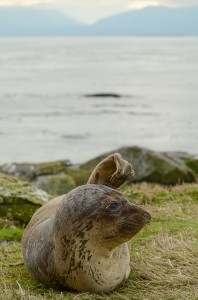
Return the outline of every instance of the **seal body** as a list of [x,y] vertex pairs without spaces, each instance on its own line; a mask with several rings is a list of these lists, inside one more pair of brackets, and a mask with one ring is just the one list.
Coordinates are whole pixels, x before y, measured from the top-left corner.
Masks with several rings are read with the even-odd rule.
[[128,242],[150,219],[150,214],[141,208],[130,203],[117,191],[104,185],[92,184],[88,184],[77,188],[66,195],[56,198],[39,209],[33,216],[24,233],[22,241],[24,261],[27,268],[32,275],[43,282],[52,286],[57,285],[61,285],[79,291],[102,292],[108,292],[123,284],[127,279],[130,273],[130,255]]

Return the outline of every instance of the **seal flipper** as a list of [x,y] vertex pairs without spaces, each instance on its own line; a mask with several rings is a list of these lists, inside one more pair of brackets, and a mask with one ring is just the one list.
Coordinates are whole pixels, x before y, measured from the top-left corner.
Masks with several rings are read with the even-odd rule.
[[100,184],[108,186],[114,189],[117,189],[127,181],[132,179],[134,176],[134,171],[131,164],[122,158],[122,157],[119,153],[115,153],[115,154],[109,156],[103,160],[96,166],[91,175],[88,181],[88,184]]

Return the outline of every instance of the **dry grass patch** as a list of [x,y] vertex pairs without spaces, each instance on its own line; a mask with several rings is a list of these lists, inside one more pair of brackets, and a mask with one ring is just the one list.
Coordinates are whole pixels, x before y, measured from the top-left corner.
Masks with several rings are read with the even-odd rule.
[[138,251],[135,254],[133,258],[136,262],[134,265],[134,269],[139,272],[142,270],[144,270],[142,277],[148,280],[155,285],[174,287],[182,286],[190,284],[195,285],[198,281],[198,267],[197,263],[198,253],[198,249],[196,244],[197,240],[194,238],[189,239],[189,232],[181,234],[177,237],[170,236],[167,232],[164,232],[156,235],[155,239],[147,243],[147,247],[140,247]]

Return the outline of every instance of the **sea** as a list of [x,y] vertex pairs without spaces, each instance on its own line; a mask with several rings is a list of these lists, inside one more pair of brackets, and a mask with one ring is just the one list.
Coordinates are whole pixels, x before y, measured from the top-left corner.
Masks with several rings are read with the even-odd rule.
[[[194,154],[198,154],[198,38],[190,37],[132,37],[66,38],[0,38],[0,164],[11,162],[40,162],[69,159],[73,164],[84,162],[98,155],[127,146],[135,145],[157,151],[184,151]],[[95,97],[95,94],[109,94],[109,97]],[[120,97],[111,97],[112,93]]]

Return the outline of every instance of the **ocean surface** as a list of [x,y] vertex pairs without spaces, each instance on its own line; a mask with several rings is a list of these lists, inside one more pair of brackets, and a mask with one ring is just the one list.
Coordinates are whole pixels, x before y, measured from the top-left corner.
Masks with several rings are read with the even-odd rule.
[[[198,155],[198,38],[177,37],[167,38],[147,38],[143,37],[131,38],[106,38],[24,38],[0,38],[0,163],[11,162],[38,162],[65,159],[69,159],[74,163],[83,162],[107,151],[113,150],[123,146],[136,145],[155,150],[166,151],[187,151]],[[84,96],[97,93],[113,93],[120,94],[121,98],[88,97]]]

